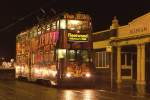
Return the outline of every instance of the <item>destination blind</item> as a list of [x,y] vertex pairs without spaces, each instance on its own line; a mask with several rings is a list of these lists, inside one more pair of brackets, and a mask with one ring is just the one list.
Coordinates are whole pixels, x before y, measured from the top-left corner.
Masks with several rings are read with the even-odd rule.
[[87,42],[88,40],[88,34],[81,34],[77,33],[79,34],[73,33],[68,33],[68,41],[72,41],[81,42]]

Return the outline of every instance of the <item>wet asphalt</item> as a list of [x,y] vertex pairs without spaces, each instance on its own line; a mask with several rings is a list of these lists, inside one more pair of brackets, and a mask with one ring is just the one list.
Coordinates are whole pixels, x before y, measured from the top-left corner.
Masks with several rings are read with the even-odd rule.
[[2,80],[4,81],[0,81],[0,100],[150,100],[150,96],[149,92],[145,91],[145,88],[143,91],[143,87],[135,87],[127,86],[115,88],[112,89],[108,87],[101,87],[85,88],[87,87],[81,88],[72,88],[74,87],[66,88],[60,88],[45,86],[34,83],[25,82],[16,80],[14,81],[6,81]]

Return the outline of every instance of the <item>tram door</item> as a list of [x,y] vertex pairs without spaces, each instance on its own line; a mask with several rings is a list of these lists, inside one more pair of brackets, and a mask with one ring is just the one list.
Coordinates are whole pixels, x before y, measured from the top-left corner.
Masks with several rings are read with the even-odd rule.
[[133,77],[133,67],[134,63],[135,53],[131,52],[122,52],[121,55],[121,78],[124,79],[131,79],[132,81]]

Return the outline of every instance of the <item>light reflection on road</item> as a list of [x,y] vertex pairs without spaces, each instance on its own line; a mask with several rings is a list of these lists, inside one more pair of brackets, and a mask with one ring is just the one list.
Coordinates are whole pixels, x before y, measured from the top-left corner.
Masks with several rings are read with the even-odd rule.
[[64,100],[74,100],[75,98],[74,97],[74,93],[70,90],[66,90],[64,93]]
[[88,90],[84,90],[83,93],[83,100],[92,100],[92,97],[95,97],[94,91]]
[[[65,100],[77,100],[77,98],[81,98],[80,99],[81,100],[93,100],[93,99],[95,96],[95,94],[93,90],[63,90],[63,92],[62,96],[65,96],[63,97],[64,99]],[[79,99],[78,99],[78,100],[79,100]]]

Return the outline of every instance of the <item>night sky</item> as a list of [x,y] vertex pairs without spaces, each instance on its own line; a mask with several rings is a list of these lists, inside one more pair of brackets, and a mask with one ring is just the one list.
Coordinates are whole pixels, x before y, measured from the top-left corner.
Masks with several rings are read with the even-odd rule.
[[[17,34],[22,30],[33,25],[33,24],[38,22],[37,17],[41,18],[44,16],[53,16],[55,10],[57,14],[58,13],[65,11],[78,11],[78,10],[87,12],[91,15],[93,23],[93,31],[99,31],[107,29],[110,27],[113,16],[117,16],[117,17],[119,21],[120,25],[125,25],[129,22],[138,17],[149,12],[150,10],[150,0],[117,0],[67,0],[1,0],[0,3],[0,57],[15,57],[15,42],[16,34]],[[44,12],[41,10],[40,9],[44,9]]]

